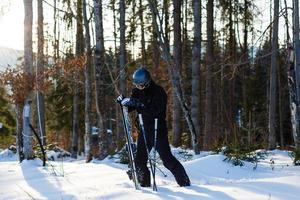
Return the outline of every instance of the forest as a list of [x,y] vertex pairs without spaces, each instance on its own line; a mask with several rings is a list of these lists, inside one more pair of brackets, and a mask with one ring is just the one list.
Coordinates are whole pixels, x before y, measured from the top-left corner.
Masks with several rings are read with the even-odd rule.
[[[192,150],[197,154],[205,150],[219,151],[223,147],[227,147],[229,153],[244,154],[259,149],[280,149],[291,150],[296,153],[296,160],[300,158],[300,135],[299,130],[300,110],[300,54],[299,31],[299,1],[277,0],[264,1],[238,0],[106,0],[23,0],[25,14],[24,19],[24,55],[19,58],[20,64],[8,67],[0,73],[0,148],[8,148],[11,144],[16,146],[21,160],[34,158],[37,153],[37,144],[30,126],[36,130],[45,148],[57,146],[70,152],[73,159],[83,154],[88,162],[95,158],[101,160],[121,150],[125,143],[125,139],[120,107],[115,99],[121,94],[129,96],[133,88],[132,79],[133,72],[142,65],[150,71],[152,79],[166,90],[168,96],[167,113],[167,121],[169,141],[173,146]],[[133,127],[134,138],[138,133],[138,129]],[[130,114],[133,122],[135,116]]]

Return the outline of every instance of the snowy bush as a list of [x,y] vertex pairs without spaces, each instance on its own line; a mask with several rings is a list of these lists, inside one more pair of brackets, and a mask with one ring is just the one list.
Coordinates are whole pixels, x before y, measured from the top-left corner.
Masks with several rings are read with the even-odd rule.
[[17,147],[13,145],[10,145],[10,147],[8,149],[14,153],[17,153]]
[[191,150],[185,149],[178,147],[176,148],[171,146],[171,150],[173,155],[180,161],[185,161],[183,162],[187,161],[192,160],[193,156],[194,156],[194,152]]
[[291,155],[294,159],[294,163],[296,166],[300,166],[300,149],[298,148],[299,149],[295,149],[294,152],[291,153]]
[[[119,158],[119,162],[123,164],[129,164],[129,159],[128,154],[127,147],[125,144],[124,147],[117,153]],[[136,148],[135,144],[132,144],[132,147],[134,155],[135,155],[136,152]]]
[[1,150],[0,153],[0,160],[15,160],[16,156],[16,155],[12,150],[6,149],[5,150]]
[[[244,165],[244,161],[254,163],[256,166],[259,161],[260,160],[265,158],[268,154],[266,150],[249,151],[248,149],[238,148],[233,148],[235,147],[228,145],[230,146],[223,147],[219,149],[218,149],[217,153],[221,153],[225,155],[227,157],[223,160],[231,163],[235,166],[242,166]],[[254,170],[256,168],[255,166]]]
[[48,160],[50,160],[54,161],[62,158],[69,157],[71,156],[71,153],[53,144],[49,144],[46,148],[46,156]]

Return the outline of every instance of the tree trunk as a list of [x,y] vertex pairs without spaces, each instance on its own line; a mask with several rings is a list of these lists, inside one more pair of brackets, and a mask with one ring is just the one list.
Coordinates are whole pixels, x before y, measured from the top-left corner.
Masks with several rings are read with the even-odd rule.
[[119,58],[120,66],[120,90],[121,94],[126,94],[126,71],[125,67],[126,63],[126,45],[125,32],[126,28],[125,21],[125,8],[126,10],[125,4],[125,0],[120,0],[119,10],[120,14],[120,54]]
[[85,80],[85,150],[86,162],[92,161],[93,155],[91,147],[91,96],[92,98],[91,92],[92,88],[91,87],[91,70],[92,64],[91,60],[92,52],[90,42],[90,35],[89,24],[87,16],[86,5],[86,0],[83,0],[83,15],[85,31],[85,43],[86,53],[85,51],[86,59],[85,68],[84,72]]
[[213,33],[214,21],[213,14],[214,0],[208,0],[207,3],[207,40],[206,61],[206,87],[205,92],[206,90],[205,105],[205,120],[204,139],[204,143],[203,145],[204,149],[209,149],[211,146],[213,142],[213,135],[214,137],[213,128],[213,110],[212,103],[213,99],[212,88],[212,71],[214,63],[214,54],[213,49],[214,45],[213,42],[214,38]]
[[142,64],[145,65],[146,65],[147,58],[146,57],[146,52],[145,41],[145,37],[144,28],[145,30],[144,24],[144,20],[143,16],[144,14],[143,10],[144,12],[144,7],[142,1],[143,0],[139,0],[139,17],[140,21],[141,35],[141,43],[142,59]]
[[289,26],[289,18],[288,11],[287,0],[284,0],[285,12],[286,12],[285,19],[286,32],[286,36],[287,38],[286,37],[287,42],[290,42]]
[[[30,104],[33,100],[31,83],[33,74],[33,62],[32,41],[32,25],[33,19],[32,0],[24,0],[25,15],[24,24],[24,71],[26,76],[29,77],[29,81],[27,83],[28,85],[26,93],[25,100],[24,104],[28,104],[28,113],[23,112],[23,131],[24,139],[23,137],[24,147],[24,158],[27,159],[33,159],[32,138],[33,135],[30,129],[29,125],[31,118],[31,113],[29,112],[30,108]],[[25,114],[29,114],[27,115],[26,116],[26,120],[24,120]]]
[[54,61],[57,61],[60,57],[60,35],[61,29],[60,31],[60,26],[59,21],[60,23],[59,16],[58,12],[60,4],[59,6],[60,1],[58,0],[52,0],[54,1],[53,6],[53,13],[54,27],[53,31],[54,39],[53,43],[54,57]]
[[297,106],[296,112],[297,130],[296,135],[294,135],[295,144],[296,148],[300,148],[300,135],[299,131],[300,117],[300,49],[299,32],[300,34],[299,25],[299,0],[294,0],[294,30],[294,39],[295,59],[295,68],[296,86]]
[[104,44],[103,29],[102,6],[102,0],[94,0],[95,25],[96,43],[94,55],[95,59],[94,58],[95,64],[95,82],[96,80],[95,89],[95,95],[97,115],[97,119],[99,131],[99,136],[98,134],[99,142],[99,153],[98,158],[100,159],[104,159],[108,154],[108,140],[107,133],[104,128],[103,115],[102,117],[103,110],[102,112],[104,98],[100,98],[105,96],[101,90],[102,81],[101,74],[105,66],[105,51]]
[[[242,105],[245,113],[244,118],[244,120],[249,122],[248,125],[248,131],[250,134],[251,125],[251,118],[250,120],[251,113],[252,111],[248,109],[246,111],[247,105],[247,101],[248,99],[246,91],[247,91],[247,84],[246,82],[249,75],[249,67],[247,64],[244,66],[244,70],[242,70]],[[248,0],[244,0],[244,11],[243,15],[244,19],[244,32],[243,49],[242,53],[243,52],[242,56],[243,62],[248,62],[248,27],[250,24],[248,23],[249,19],[249,4]],[[248,136],[248,144],[250,147],[250,135],[249,133]],[[248,120],[247,118],[248,116]]]
[[[176,70],[179,75],[181,74],[182,62],[182,52],[181,31],[181,0],[173,0],[173,5],[174,9],[173,13],[174,19],[173,29],[174,35],[174,45],[173,56],[175,63],[174,70]],[[182,136],[181,127],[181,115],[180,104],[175,92],[173,90],[173,127],[173,140],[172,144],[176,147],[180,146],[181,144],[181,134]]]
[[272,41],[272,48],[271,63],[270,84],[270,96],[269,117],[269,149],[272,149],[271,150],[276,148],[276,116],[277,98],[276,100],[277,92],[277,69],[278,61],[277,63],[278,41],[278,32],[279,4],[279,0],[274,0],[274,17]]
[[167,64],[168,66],[169,75],[170,75],[173,88],[175,92],[178,97],[179,101],[189,128],[191,135],[193,147],[195,154],[199,154],[198,144],[197,137],[195,132],[195,128],[193,122],[191,118],[190,112],[187,106],[187,102],[185,98],[184,93],[182,89],[181,77],[178,73],[178,71],[174,70],[175,66],[175,63],[169,51],[168,45],[166,42],[165,34],[164,34],[162,26],[161,21],[157,7],[157,5],[150,0],[148,0],[149,5],[152,13],[153,21],[154,28],[158,36],[159,41],[162,52],[163,58]]
[[277,87],[279,91],[278,92],[278,114],[279,126],[280,146],[281,148],[284,147],[284,132],[283,128],[284,122],[284,106],[283,101],[282,101],[284,97],[283,91],[283,87],[284,87],[281,81],[280,72],[280,66],[276,66],[278,67],[277,71],[278,70],[277,76],[278,82],[278,87]]
[[[122,120],[120,116],[119,104],[115,104],[115,109],[116,113],[115,114],[116,128],[115,132],[116,132],[115,138],[113,141],[116,145],[117,150],[119,150],[122,148],[121,141],[120,143],[122,136],[121,131],[123,130],[122,127]],[[114,40],[114,45],[115,61],[114,65],[115,77],[117,77],[117,73],[119,64],[117,57],[117,21],[115,4],[115,0],[111,0],[111,5],[113,13],[113,26],[114,34],[113,32]],[[116,93],[117,95],[117,92]]]
[[[120,0],[119,5],[119,10],[120,16],[119,20],[120,32],[120,38],[119,57],[119,69],[120,77],[119,86],[120,90],[119,90],[121,94],[126,95],[126,74],[125,70],[126,60],[126,42],[125,33],[126,29],[125,20],[125,11],[126,7],[125,4],[125,0]],[[119,109],[121,108],[117,107],[118,112],[117,113],[118,117],[119,131],[117,137],[117,141],[123,141],[124,135],[122,132],[122,130],[120,127],[122,123],[122,118],[120,117],[121,113]],[[123,142],[118,142],[118,149],[122,148]]]
[[192,84],[191,105],[191,116],[194,124],[197,137],[199,142],[201,142],[200,138],[201,132],[201,127],[200,120],[201,122],[200,113],[200,104],[201,106],[200,99],[201,101],[200,94],[200,83],[201,53],[201,0],[194,0],[194,40],[192,54],[193,58],[192,59]]
[[169,7],[170,2],[169,1],[171,0],[163,0],[163,8],[164,18],[165,38],[165,42],[169,49],[169,34],[170,30],[169,23]]
[[[73,103],[72,116],[73,114],[72,121],[72,142],[71,157],[73,158],[77,158],[78,151],[79,149],[78,145],[79,135],[79,85],[78,83],[80,82],[79,77],[79,69],[75,69],[73,73]],[[82,0],[78,0],[77,3],[77,9],[76,28],[76,57],[79,57],[83,55],[84,49],[84,44],[83,27],[82,4]]]
[[[158,37],[155,29],[153,28],[152,41],[152,54],[153,68],[156,69],[159,67],[160,59],[160,52],[158,50],[159,48]],[[152,21],[153,27],[154,27],[154,23],[156,22]]]
[[16,138],[17,152],[19,156],[19,162],[22,162],[24,159],[23,144],[22,123],[23,125],[22,112],[20,108],[20,105],[16,105],[15,111],[16,113],[16,130],[17,136]]
[[37,84],[37,103],[38,129],[42,144],[45,145],[46,143],[45,122],[45,106],[43,90],[44,90],[44,43],[43,22],[43,2],[42,0],[38,0],[38,31],[37,29],[38,35],[38,43],[37,64],[36,74]]

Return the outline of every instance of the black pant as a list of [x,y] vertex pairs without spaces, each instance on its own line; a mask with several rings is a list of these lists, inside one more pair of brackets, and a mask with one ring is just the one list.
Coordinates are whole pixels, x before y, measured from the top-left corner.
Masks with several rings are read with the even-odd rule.
[[[164,166],[173,174],[177,182],[180,186],[185,186],[190,185],[190,182],[185,170],[179,161],[172,155],[169,143],[168,138],[167,136],[161,138],[157,138],[156,149],[162,161]],[[149,170],[147,166],[148,156],[144,140],[142,133],[140,133],[138,139],[136,156],[135,161],[138,174],[139,180],[142,186],[144,185],[149,186],[150,186],[150,174]],[[149,153],[154,144],[154,136],[152,135],[146,135],[147,144],[149,151]]]

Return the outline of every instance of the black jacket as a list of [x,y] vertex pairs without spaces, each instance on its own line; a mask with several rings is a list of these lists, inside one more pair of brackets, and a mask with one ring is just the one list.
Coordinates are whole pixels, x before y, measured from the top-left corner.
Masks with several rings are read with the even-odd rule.
[[[131,97],[138,99],[138,100],[146,106],[142,109],[136,108],[137,112],[138,114],[142,114],[145,130],[147,135],[151,136],[154,135],[154,119],[157,118],[158,120],[158,127],[157,136],[159,137],[163,137],[167,135],[166,114],[167,99],[167,95],[164,89],[160,86],[155,83],[156,82],[151,81],[150,86],[142,90],[135,88],[132,91]],[[129,108],[129,111],[131,111],[135,109],[135,108]]]

